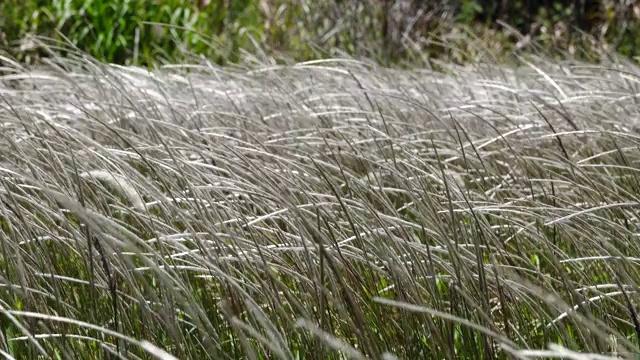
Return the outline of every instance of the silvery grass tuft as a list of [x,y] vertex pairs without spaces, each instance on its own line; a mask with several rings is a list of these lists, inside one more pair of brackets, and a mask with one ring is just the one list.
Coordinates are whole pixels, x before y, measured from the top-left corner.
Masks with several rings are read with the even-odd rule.
[[3,57],[0,84],[0,354],[5,358],[297,359],[540,358],[635,358],[638,352],[640,179],[640,69],[623,61],[597,66],[524,58],[517,67],[440,65],[441,71],[385,69],[349,59],[331,59],[283,67],[219,68],[207,62],[169,66],[153,71],[103,64],[67,49],[66,57],[52,57],[44,67],[26,68]]

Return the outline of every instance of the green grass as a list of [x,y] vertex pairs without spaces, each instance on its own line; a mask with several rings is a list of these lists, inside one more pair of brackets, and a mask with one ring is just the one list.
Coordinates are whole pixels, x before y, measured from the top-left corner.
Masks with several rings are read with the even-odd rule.
[[282,64],[347,55],[352,57],[394,66],[424,67],[432,57],[462,63],[490,54],[508,55],[513,52],[552,52],[571,55],[583,61],[598,61],[600,53],[614,51],[633,58],[640,43],[638,20],[639,8],[635,4],[613,0],[586,1],[564,0],[543,1],[461,0],[457,1],[387,0],[340,1],[330,0],[236,0],[216,1],[184,0],[3,0],[0,4],[0,54],[8,54],[25,62],[38,63],[45,54],[39,51],[35,37],[42,36],[67,42],[103,62],[150,67],[170,63],[198,62],[202,56],[218,64],[231,64],[247,59],[263,64],[269,61]]
[[0,350],[5,358],[172,358],[158,348],[180,359],[355,358],[449,359],[540,358],[572,351],[635,359],[638,347],[638,205],[640,145],[637,98],[640,69],[622,60],[598,66],[531,58],[514,67],[480,64],[461,66],[439,63],[441,71],[388,69],[345,58],[274,67],[269,64],[221,68],[207,62],[167,66],[151,71],[100,63],[70,49],[65,57],[52,57],[46,65],[28,68],[4,58],[0,87],[0,315]]

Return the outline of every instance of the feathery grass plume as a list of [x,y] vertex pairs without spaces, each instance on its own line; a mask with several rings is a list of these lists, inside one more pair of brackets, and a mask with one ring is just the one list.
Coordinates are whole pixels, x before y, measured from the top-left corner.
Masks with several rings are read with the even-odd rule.
[[86,172],[80,173],[78,177],[85,178],[91,178],[103,181],[111,186],[116,190],[121,192],[121,193],[132,205],[136,210],[143,211],[146,209],[144,201],[133,186],[124,177],[116,175],[104,170],[93,170]]
[[517,66],[438,64],[440,71],[387,69],[350,59],[329,59],[286,66],[218,68],[210,63],[169,65],[153,71],[103,64],[67,48],[66,53],[37,68],[2,62],[13,70],[0,77],[0,353],[14,358],[59,357],[71,358],[148,357],[190,359],[341,358],[523,358],[570,354],[555,348],[535,353],[553,343],[577,353],[635,358],[638,351],[637,307],[639,290],[640,128],[640,69],[624,60],[604,66],[553,62],[533,57]]

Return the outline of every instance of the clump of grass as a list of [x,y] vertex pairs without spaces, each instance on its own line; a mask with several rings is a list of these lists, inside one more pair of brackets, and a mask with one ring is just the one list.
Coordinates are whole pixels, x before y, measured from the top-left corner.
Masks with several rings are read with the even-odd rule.
[[544,356],[636,356],[640,329],[637,317],[640,249],[637,245],[639,194],[638,68],[625,62],[596,66],[531,59],[514,68],[485,65],[453,66],[440,63],[441,71],[386,69],[348,59],[330,59],[283,67],[219,68],[209,63],[166,66],[155,71],[101,64],[71,50],[66,58],[53,58],[47,66],[31,69],[6,61],[0,81],[0,200],[0,351],[5,357],[126,358],[365,358],[534,358]]

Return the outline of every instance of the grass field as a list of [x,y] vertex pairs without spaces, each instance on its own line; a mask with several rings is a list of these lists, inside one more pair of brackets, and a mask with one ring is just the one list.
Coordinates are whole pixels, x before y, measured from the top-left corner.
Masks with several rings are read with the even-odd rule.
[[392,70],[348,59],[331,59],[284,67],[220,68],[208,63],[168,66],[154,72],[100,63],[71,52],[33,69],[2,58],[0,86],[0,353],[4,358],[311,359],[373,358],[394,359],[592,358],[637,357],[640,326],[638,318],[640,174],[640,69],[621,60],[596,66],[531,58],[512,68],[493,64],[460,66],[440,64],[438,70]]

